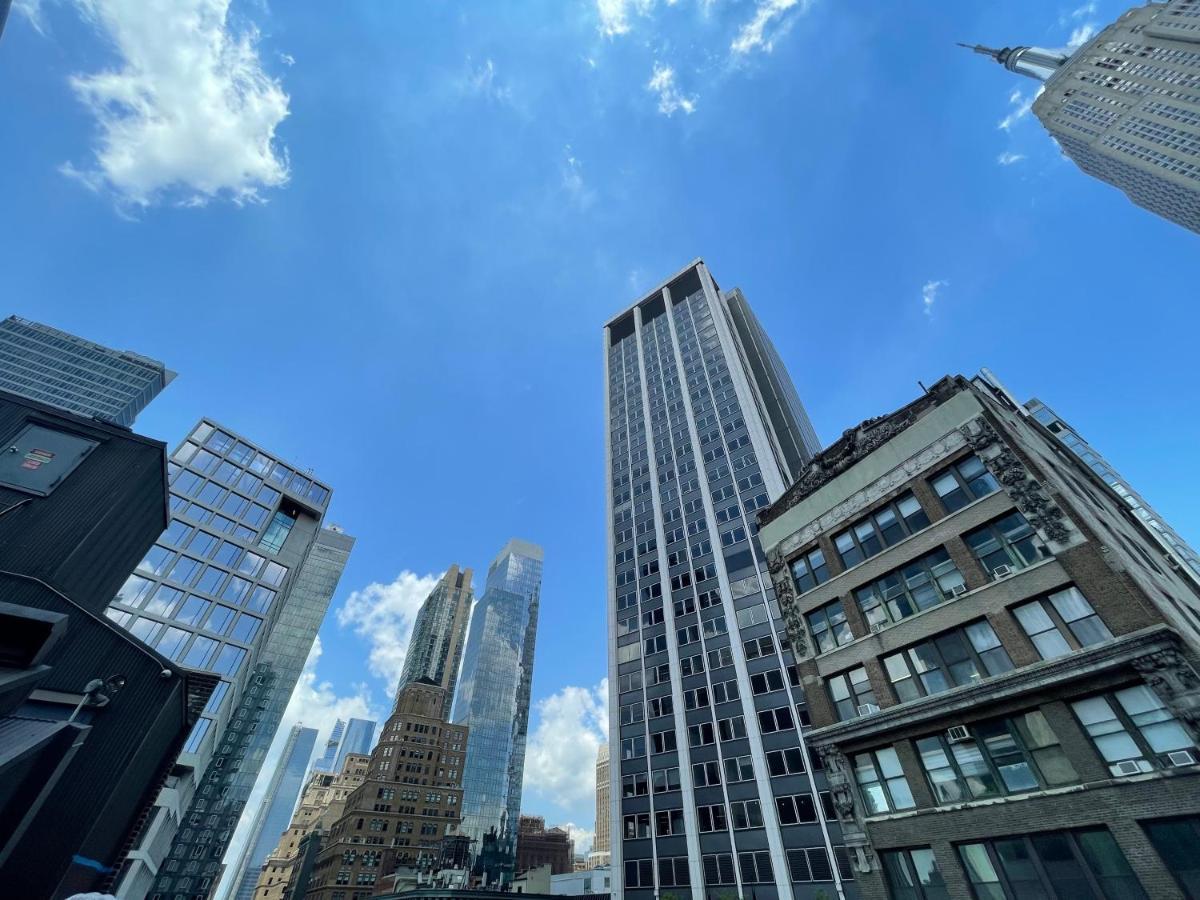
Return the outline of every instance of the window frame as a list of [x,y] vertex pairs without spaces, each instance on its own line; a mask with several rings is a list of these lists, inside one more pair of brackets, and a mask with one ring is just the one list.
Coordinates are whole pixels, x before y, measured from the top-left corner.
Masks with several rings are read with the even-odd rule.
[[[850,721],[861,716],[857,708],[870,703],[879,706],[875,693],[864,664],[859,665],[830,676],[825,679],[825,687],[832,705],[840,721]],[[834,691],[835,682],[844,681],[848,696],[839,700]],[[841,704],[848,700],[852,701],[853,715],[844,716]],[[861,694],[853,686],[857,684],[866,684],[866,691]],[[862,680],[858,682],[853,681],[851,675],[858,672],[862,673]],[[870,700],[864,700],[868,695]]]
[[[881,553],[931,525],[928,514],[912,491],[907,490],[856,520],[846,528],[832,535],[833,544],[844,569],[847,570]],[[878,545],[877,549],[869,550],[868,539],[860,532],[864,525],[870,527],[871,536]],[[900,508],[901,501],[912,500],[917,508],[906,516]],[[878,517],[883,513],[890,513],[893,518],[892,525],[881,527]],[[898,526],[900,532],[892,541],[886,538],[887,531]],[[849,547],[843,548],[841,538],[849,539]],[[923,519],[923,524],[913,525],[909,518],[919,521]]]
[[[1015,620],[1043,660],[1055,659],[1073,652],[1113,639],[1114,635],[1106,622],[1088,598],[1075,585],[1068,585],[1027,601],[1013,605],[1009,610]],[[1046,655],[1036,638],[1049,632],[1048,630],[1033,632],[1018,611],[1029,610],[1036,606],[1049,619],[1054,630],[1067,646],[1065,651],[1052,655]],[[1091,614],[1068,622],[1054,603],[1054,597],[1073,592],[1091,610]],[[1076,633],[1072,624],[1093,619],[1109,634],[1107,638],[1085,644]]]
[[[955,599],[954,586],[943,586],[942,579],[957,580],[958,584],[966,585],[965,577],[944,546],[940,546],[878,577],[854,590],[854,599],[868,625],[873,631],[904,620]],[[923,603],[913,589],[930,586],[936,598],[932,603]],[[915,586],[912,580],[922,576],[925,580]],[[912,610],[904,613],[901,604]],[[896,580],[885,586],[890,579]],[[933,561],[933,557],[944,557]]]
[[[985,463],[975,453],[967,455],[948,466],[927,479],[930,488],[939,499],[948,514],[956,512],[983,498],[991,495],[999,490],[999,484],[997,480],[987,468]],[[978,463],[982,471],[969,479],[961,471],[962,465],[972,461]],[[937,482],[949,476],[955,483],[955,488],[943,495],[937,487]],[[977,495],[971,484],[982,479],[990,483],[990,489]],[[965,498],[962,503],[953,506],[945,499],[957,492]]]
[[[941,693],[1014,671],[1015,665],[992,625],[985,617],[939,633],[880,658],[885,673],[898,700],[902,703]],[[968,653],[966,659],[957,661],[954,665],[961,666],[965,660],[974,665],[976,677],[956,682],[953,668],[947,661],[942,646],[937,642],[957,636]],[[972,639],[969,628],[984,625],[996,642],[996,646],[979,651]],[[984,655],[999,649],[1008,666],[993,673]],[[919,649],[937,664],[921,671],[912,655]],[[930,689],[923,676],[940,674],[946,686],[939,690]],[[891,660],[897,660],[907,674],[905,678],[895,679]],[[916,690],[915,696],[905,696],[907,690],[902,693],[901,684]]]
[[[832,651],[853,641],[855,636],[846,615],[844,602],[841,598],[837,598],[804,614],[805,622],[813,642],[814,649],[817,655]],[[840,614],[840,620],[835,622],[831,617],[831,611]],[[833,641],[831,646],[825,646],[826,635]]]
[[[1051,556],[1035,529],[1019,510],[1015,509],[963,534],[961,538],[975,559],[983,569],[989,581],[997,580],[996,570],[1006,564],[1013,572],[1025,569]],[[1014,541],[1001,527],[1002,522],[1020,519],[1022,527],[1029,530]],[[973,544],[973,540],[986,534],[999,546],[985,554],[979,548],[987,543]],[[1028,539],[1032,550],[1032,558],[1027,560],[1019,550],[1019,545]],[[1008,561],[994,564],[984,561],[989,557],[994,557],[1001,552]]]

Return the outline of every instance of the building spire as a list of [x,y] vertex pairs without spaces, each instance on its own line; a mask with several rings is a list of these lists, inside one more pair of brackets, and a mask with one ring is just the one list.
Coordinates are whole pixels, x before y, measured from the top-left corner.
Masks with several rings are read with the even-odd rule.
[[959,42],[958,46],[969,49],[978,54],[988,56],[1009,70],[1043,82],[1070,58],[1068,53],[1040,48],[1024,46],[995,49],[977,44],[973,45]]

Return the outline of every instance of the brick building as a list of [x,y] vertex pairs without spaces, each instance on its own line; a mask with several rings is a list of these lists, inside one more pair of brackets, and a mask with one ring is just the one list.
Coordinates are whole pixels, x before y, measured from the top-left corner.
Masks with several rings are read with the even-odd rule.
[[313,868],[306,900],[363,900],[375,892],[377,883],[400,867],[415,867],[441,859],[444,837],[456,833],[461,820],[463,767],[468,729],[464,726],[448,724],[444,718],[445,690],[427,678],[400,687],[393,710],[371,755],[365,781],[347,797],[344,815],[333,825]]
[[[1200,869],[1199,677],[1200,599],[1120,497],[1036,420],[985,381],[946,377],[909,406],[854,428],[816,458],[786,493],[760,515],[761,538],[798,662],[785,672],[770,668],[752,673],[755,693],[779,690],[786,679],[805,688],[806,747],[767,760],[773,777],[804,768],[807,755],[822,765],[865,898],[1195,897]],[[777,802],[782,819],[811,814],[812,797]]]
[[556,827],[546,829],[544,817],[520,815],[516,854],[516,870],[517,874],[545,865],[550,865],[552,875],[572,872],[574,868],[574,843],[567,831]]

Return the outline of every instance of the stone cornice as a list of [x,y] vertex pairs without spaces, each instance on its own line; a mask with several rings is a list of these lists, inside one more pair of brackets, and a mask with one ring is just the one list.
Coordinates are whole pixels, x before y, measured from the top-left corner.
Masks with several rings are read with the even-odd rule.
[[1069,655],[1023,667],[1009,673],[935,695],[885,708],[879,712],[815,730],[806,735],[808,742],[817,747],[861,741],[881,732],[888,732],[947,717],[964,715],[985,704],[1016,697],[1045,687],[1047,683],[1071,682],[1126,665],[1152,654],[1176,649],[1180,643],[1179,637],[1169,625],[1159,624]]

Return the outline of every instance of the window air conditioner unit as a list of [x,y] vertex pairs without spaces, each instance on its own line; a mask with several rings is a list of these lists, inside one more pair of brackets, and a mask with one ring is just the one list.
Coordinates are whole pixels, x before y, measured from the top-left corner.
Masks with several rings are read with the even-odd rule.
[[1195,754],[1189,750],[1180,750],[1168,753],[1167,757],[1171,764],[1175,766],[1183,766],[1196,764],[1197,760]]
[[947,739],[952,743],[958,743],[971,740],[971,736],[967,727],[962,725],[956,725],[951,727],[946,731]]
[[1011,575],[1013,571],[1010,565],[1002,564],[1002,565],[995,567],[992,571],[993,576],[997,578],[1003,578]]
[[968,591],[968,586],[964,583],[954,585],[951,589],[951,595],[956,597],[961,596]]
[[878,705],[871,703],[857,705],[857,712],[859,716],[875,713],[880,711],[880,707]]
[[870,629],[872,634],[876,634],[882,631],[886,627],[887,623],[885,622],[877,622],[871,624]]
[[1123,776],[1137,774],[1141,772],[1141,766],[1139,761],[1135,760],[1127,760],[1116,763],[1114,767],[1115,774]]

